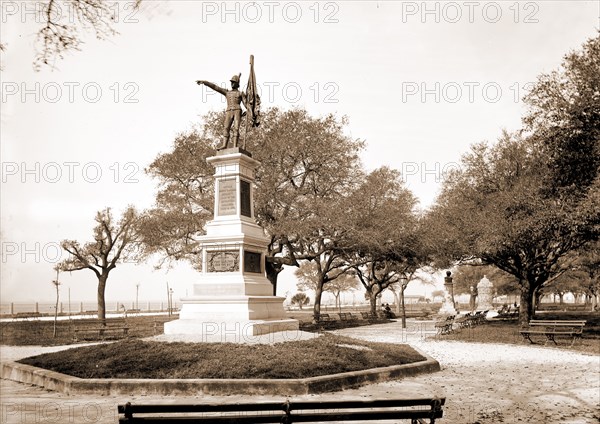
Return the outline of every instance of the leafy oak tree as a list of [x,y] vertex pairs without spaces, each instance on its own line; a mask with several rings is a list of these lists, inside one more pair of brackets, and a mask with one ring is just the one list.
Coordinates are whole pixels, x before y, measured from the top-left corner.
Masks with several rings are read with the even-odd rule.
[[540,75],[532,89],[524,99],[528,109],[523,119],[525,129],[534,138],[539,149],[546,155],[548,172],[545,183],[546,188],[554,197],[577,196],[585,195],[598,176],[600,168],[600,71],[600,34],[584,42],[581,49],[570,52],[564,58],[561,67],[554,71]]
[[483,264],[492,265],[517,278],[521,294],[520,321],[525,324],[531,318],[536,292],[569,269],[569,253],[581,247],[598,234],[594,224],[598,217],[598,212],[588,197],[559,202],[553,197],[549,197],[544,182],[547,175],[543,156],[529,139],[520,139],[506,134],[495,146],[479,145],[464,157],[461,171],[457,171],[445,182],[442,192],[429,216],[428,228],[437,234],[441,242],[437,245],[450,258],[458,262],[478,260]]
[[361,183],[346,200],[347,205],[344,209],[348,220],[348,230],[344,247],[344,258],[364,288],[371,307],[371,312],[376,313],[376,298],[386,289],[394,284],[410,281],[417,269],[426,264],[425,244],[419,232],[419,219],[415,212],[416,200],[410,191],[405,188],[398,172],[385,166],[373,171],[365,177]]
[[593,38],[584,44],[583,48],[566,56],[561,69],[541,76],[526,99],[529,110],[524,118],[525,130],[521,135],[504,133],[496,145],[477,144],[463,157],[461,170],[455,170],[445,182],[442,192],[428,217],[428,228],[438,234],[440,257],[459,262],[474,261],[495,266],[516,277],[521,293],[520,322],[524,324],[532,317],[534,300],[540,290],[572,267],[572,253],[598,238],[600,231],[600,180],[598,176],[600,161],[600,85],[597,71],[600,59],[598,38]]
[[76,271],[86,269],[92,270],[98,280],[97,292],[98,312],[98,318],[104,326],[106,316],[105,297],[105,290],[110,272],[120,263],[127,259],[132,258],[137,251],[136,247],[138,239],[137,237],[138,215],[133,207],[129,207],[123,214],[120,220],[115,224],[110,207],[98,212],[95,217],[96,225],[93,230],[93,240],[82,245],[76,240],[65,240],[60,244],[64,250],[69,253],[69,257],[57,265],[61,271]]

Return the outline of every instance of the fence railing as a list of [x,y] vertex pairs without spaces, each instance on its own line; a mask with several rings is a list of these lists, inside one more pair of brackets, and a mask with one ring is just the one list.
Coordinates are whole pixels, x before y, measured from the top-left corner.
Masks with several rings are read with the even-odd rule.
[[[0,316],[5,317],[9,317],[31,315],[55,315],[56,303],[42,302],[26,303],[10,302],[12,303],[0,304]],[[168,302],[132,302],[110,301],[105,304],[106,309],[106,313],[118,313],[168,312]],[[89,302],[59,302],[58,309],[58,315],[62,316],[71,315],[82,315],[97,314],[97,303]],[[178,302],[173,302],[172,310],[179,310],[182,304]]]

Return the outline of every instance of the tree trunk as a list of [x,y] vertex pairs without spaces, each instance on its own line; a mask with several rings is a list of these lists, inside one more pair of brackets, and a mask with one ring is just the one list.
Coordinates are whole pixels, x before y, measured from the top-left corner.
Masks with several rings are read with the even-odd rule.
[[106,316],[105,295],[105,291],[108,274],[102,274],[99,278],[97,295],[98,311],[98,318],[100,322],[100,325],[105,326],[106,324]]
[[376,289],[378,289],[377,285],[375,285],[371,287],[371,288],[367,293],[369,294],[369,298],[371,311],[374,315],[377,315],[377,296],[382,292]]
[[336,294],[336,292],[332,293],[334,294],[336,307],[337,307],[339,312],[341,312],[341,305],[340,296],[341,292],[338,291]]
[[273,263],[265,260],[265,268],[267,279],[271,282],[273,289],[273,296],[276,296],[278,275],[282,269],[282,265]]
[[313,309],[315,318],[319,316],[320,314],[320,307],[323,290],[323,283],[321,280],[317,285],[315,291],[315,296],[314,307]]
[[376,295],[373,295],[371,292],[369,298],[370,305],[370,309],[372,314],[377,315],[376,304]]
[[564,293],[560,292],[562,293],[559,293],[559,304],[562,305],[563,305],[564,301]]
[[406,287],[403,286],[400,291],[400,296],[402,308],[402,328],[406,328],[406,314],[405,305],[404,292]]
[[519,310],[519,324],[526,327],[533,316],[533,310],[534,292],[535,290],[530,288],[530,283],[522,280],[521,285],[520,305]]

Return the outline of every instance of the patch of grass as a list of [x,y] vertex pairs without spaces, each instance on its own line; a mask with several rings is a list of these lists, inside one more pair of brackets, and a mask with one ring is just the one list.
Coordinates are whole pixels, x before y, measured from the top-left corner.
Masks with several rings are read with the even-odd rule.
[[[531,345],[530,341],[524,341],[519,332],[521,326],[515,321],[489,321],[481,325],[474,327],[461,329],[440,337],[444,340],[452,340],[469,342],[492,343],[519,344],[522,345]],[[583,316],[580,314],[566,316],[562,315],[558,316],[554,314],[542,314],[535,317],[537,319],[559,320],[578,319],[587,319],[582,338],[575,340],[574,346],[571,347],[571,338],[557,338],[558,346],[550,341],[547,344],[545,337],[534,339],[538,345],[573,350],[586,353],[600,354],[600,317],[596,316]]]
[[[98,327],[98,319],[73,319],[57,321],[57,337],[53,336],[54,321],[31,320],[27,321],[5,322],[0,323],[0,344],[4,345],[19,346],[37,345],[48,346],[62,345],[75,343],[75,329],[87,326]],[[163,333],[164,321],[178,319],[176,315],[171,317],[157,316],[131,316],[126,319],[126,324],[129,328],[128,337],[132,338],[139,337],[146,337]],[[111,339],[109,337],[103,338],[91,333],[86,335],[82,341],[81,333],[79,342]],[[126,325],[122,318],[107,318],[107,325]],[[115,337],[117,333],[111,333],[110,336]]]
[[19,362],[83,378],[213,378],[217,379],[280,378],[300,378],[417,362],[425,359],[408,345],[366,342],[344,337],[326,334],[320,337],[306,341],[293,341],[268,345],[247,345],[228,343],[166,343],[135,340],[123,341],[102,345],[82,347],[26,358]]

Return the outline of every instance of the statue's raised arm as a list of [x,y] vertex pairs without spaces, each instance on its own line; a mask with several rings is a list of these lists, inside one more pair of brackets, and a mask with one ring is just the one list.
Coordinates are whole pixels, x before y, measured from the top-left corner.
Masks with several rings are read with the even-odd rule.
[[199,85],[204,85],[225,96],[226,96],[227,90],[215,84],[208,81],[202,80],[198,80],[195,82]]
[[240,120],[241,122],[242,112],[241,105],[243,98],[243,94],[239,89],[238,91],[241,74],[232,76],[230,81],[232,86],[231,90],[227,90],[214,84],[204,80],[198,80],[195,82],[199,85],[205,85],[225,96],[227,100],[227,106],[224,124],[224,138],[222,143],[219,147],[219,149],[224,149],[228,147],[231,129],[233,128],[232,143],[234,147],[238,147]]

